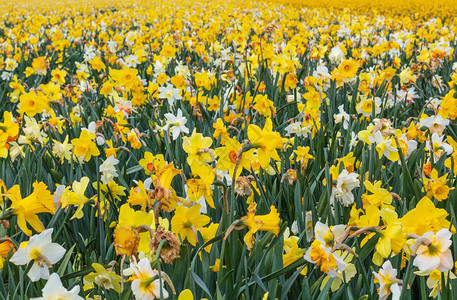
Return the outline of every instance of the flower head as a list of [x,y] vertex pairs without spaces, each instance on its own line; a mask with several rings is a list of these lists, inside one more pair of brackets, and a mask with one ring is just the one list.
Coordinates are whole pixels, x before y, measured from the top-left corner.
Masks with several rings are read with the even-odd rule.
[[34,262],[30,270],[27,274],[32,281],[37,281],[40,279],[49,279],[49,269],[52,265],[60,260],[66,252],[65,248],[56,243],[52,243],[52,236],[53,228],[46,230],[39,234],[31,237],[28,243],[23,243],[11,258],[10,261],[17,265],[25,265],[32,261]]
[[63,285],[59,276],[56,272],[50,275],[49,279],[44,287],[42,291],[43,295],[42,297],[32,298],[32,300],[43,300],[58,299],[77,300],[81,300],[85,299],[78,295],[80,288],[78,284],[73,288],[71,290],[67,290]]
[[162,293],[163,298],[168,298],[168,292],[163,288],[162,281],[159,280],[158,276],[158,272],[152,269],[150,263],[147,258],[143,258],[137,264],[131,263],[130,266],[133,270],[135,274],[135,276],[131,286],[132,291],[136,298],[137,299],[149,299],[160,298]]
[[452,254],[449,248],[452,243],[451,239],[452,233],[448,229],[444,228],[435,233],[429,231],[419,238],[415,240],[417,249],[416,252],[416,257],[414,260],[413,265],[418,267],[420,271],[430,271],[437,270],[444,272],[451,270],[453,267],[453,263]]
[[399,300],[401,292],[402,287],[401,286],[401,280],[396,278],[397,274],[397,270],[393,268],[390,261],[386,261],[378,272],[373,272],[375,279],[375,283],[381,284],[378,290],[379,298],[382,300],[386,299],[392,293],[392,300]]
[[27,222],[35,231],[40,232],[44,231],[44,226],[41,222],[37,214],[46,212],[54,214],[55,210],[54,201],[52,196],[45,183],[41,182],[35,182],[33,185],[34,189],[33,193],[25,198],[22,198],[20,191],[19,185],[15,185],[7,191],[6,196],[12,201],[11,207],[13,210],[13,214],[17,216],[17,221],[20,228],[26,235],[31,236],[32,232],[27,226]]

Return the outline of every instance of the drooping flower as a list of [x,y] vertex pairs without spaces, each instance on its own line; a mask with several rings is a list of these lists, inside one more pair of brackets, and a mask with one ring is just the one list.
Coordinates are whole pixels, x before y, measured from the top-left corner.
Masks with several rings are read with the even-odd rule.
[[37,214],[46,212],[53,214],[55,213],[54,201],[52,196],[45,183],[41,182],[35,182],[33,185],[34,189],[33,193],[25,198],[22,198],[20,191],[19,184],[12,187],[7,191],[6,196],[12,201],[11,207],[13,210],[13,214],[17,216],[17,221],[20,228],[26,235],[31,236],[33,232],[27,227],[27,223],[35,230],[38,232],[42,232],[45,228]]
[[248,249],[251,250],[253,246],[255,239],[254,234],[258,231],[268,231],[278,236],[279,230],[279,220],[280,222],[279,214],[274,206],[270,206],[270,213],[266,215],[255,215],[256,211],[257,203],[253,202],[249,206],[247,215],[240,219],[243,223],[243,224],[249,228],[249,230],[244,237],[244,240],[246,244]]
[[102,265],[97,263],[93,263],[92,266],[95,271],[88,274],[83,278],[84,284],[84,290],[86,290],[94,288],[94,283],[97,285],[102,287],[107,290],[112,289],[120,294],[121,290],[121,284],[120,286],[121,277],[111,270],[106,270]]
[[143,211],[136,211],[129,206],[129,204],[123,204],[119,211],[119,221],[114,232],[114,244],[117,255],[126,255],[131,257],[139,252],[150,253],[149,243],[150,241],[150,236],[149,232],[139,232],[138,228],[142,225],[151,226],[154,222],[154,215]]

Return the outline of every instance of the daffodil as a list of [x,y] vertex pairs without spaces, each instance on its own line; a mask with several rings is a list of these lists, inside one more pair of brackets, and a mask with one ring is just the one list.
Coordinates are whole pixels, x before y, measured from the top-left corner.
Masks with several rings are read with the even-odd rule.
[[25,265],[32,261],[33,261],[33,265],[27,274],[30,279],[34,282],[40,279],[49,279],[49,268],[63,257],[66,251],[63,247],[56,243],[52,243],[52,236],[53,228],[46,230],[39,234],[32,236],[27,243],[23,243],[10,259],[11,262],[17,265]]
[[392,145],[392,141],[391,139],[385,140],[382,135],[381,131],[376,131],[376,133],[372,136],[367,138],[371,141],[369,142],[376,144],[376,150],[378,153],[380,159],[384,156],[390,160],[395,161],[397,161],[399,157],[397,151],[398,153],[398,149],[394,148]]
[[390,261],[385,261],[381,268],[378,272],[373,272],[375,283],[379,283],[380,286],[378,290],[379,298],[383,300],[387,299],[388,296],[392,294],[392,300],[399,300],[402,288],[401,284],[401,280],[397,279],[397,270],[393,268]]
[[20,113],[24,113],[28,115],[29,117],[33,117],[37,114],[42,113],[44,109],[45,110],[48,105],[48,101],[46,97],[43,93],[44,92],[33,92],[33,91],[28,93],[20,95],[20,105],[19,109]]
[[427,232],[416,240],[415,241],[417,249],[416,252],[416,256],[414,260],[413,265],[418,267],[420,271],[429,271],[438,270],[442,272],[450,271],[453,267],[453,262],[451,250],[449,248],[453,242],[451,241],[452,233],[447,228],[443,228],[436,233],[431,232]]
[[13,214],[17,216],[17,221],[20,228],[26,235],[31,236],[32,232],[27,226],[27,222],[36,232],[42,232],[45,228],[37,214],[42,213],[48,213],[55,214],[55,208],[53,198],[46,185],[42,182],[36,182],[33,184],[34,192],[25,198],[21,197],[20,189],[18,185],[13,186],[7,191],[6,195],[12,202],[10,207],[13,211]]
[[189,130],[185,125],[187,121],[187,118],[183,117],[181,109],[178,109],[177,114],[176,116],[170,113],[165,114],[166,119],[166,125],[161,129],[164,131],[171,133],[173,140],[176,140],[179,136],[180,132],[181,133],[189,134]]
[[426,147],[425,147],[427,150],[432,152],[435,158],[435,160],[437,160],[444,154],[451,155],[453,151],[453,150],[452,146],[447,143],[443,141],[445,137],[444,135],[441,136],[436,133],[433,133],[430,141],[426,143]]
[[140,252],[148,253],[151,251],[149,247],[150,241],[150,232],[139,232],[138,227],[145,225],[149,227],[154,224],[154,215],[143,211],[136,211],[129,206],[129,204],[123,204],[119,211],[119,221],[115,229],[114,234],[115,239],[114,244],[117,255],[127,255],[130,257]]
[[345,271],[347,265],[345,261],[338,256],[337,253],[333,253],[330,247],[325,246],[322,242],[317,239],[315,239],[304,255],[304,259],[310,262],[319,266],[321,271],[327,274],[332,278],[338,276],[338,271]]
[[377,265],[381,265],[382,261],[382,258],[388,258],[392,252],[396,255],[401,251],[406,242],[406,236],[400,220],[398,217],[397,213],[389,208],[383,208],[379,213],[383,221],[386,226],[382,229],[378,230],[377,233],[380,237],[375,247],[376,251],[373,257],[373,262]]
[[159,93],[158,97],[162,99],[166,99],[167,100],[169,105],[172,106],[173,106],[177,99],[178,100],[182,99],[182,96],[180,94],[180,89],[175,89],[172,84],[167,84],[167,86],[165,87],[159,87]]
[[95,271],[88,274],[83,278],[84,284],[84,290],[86,290],[94,288],[94,283],[97,285],[102,287],[107,290],[112,289],[118,293],[122,292],[121,291],[121,284],[120,286],[121,277],[111,270],[106,270],[102,265],[97,263],[93,263],[92,266]]
[[[287,228],[284,237],[283,256],[282,254],[283,262],[283,266],[286,267],[301,258],[302,258],[306,251],[306,249],[304,249],[300,248],[298,244],[299,238],[295,236],[289,236],[289,233]],[[301,272],[302,275],[306,275],[307,271],[307,267],[305,267]]]
[[78,207],[72,218],[76,218],[81,219],[84,214],[82,210],[85,204],[89,202],[89,199],[85,195],[86,190],[89,183],[89,178],[85,176],[86,177],[82,177],[80,181],[74,181],[72,185],[70,191],[70,186],[66,188],[61,197],[62,208],[65,208],[70,205],[74,205]]
[[[235,169],[238,164],[236,178],[241,174],[242,170],[250,170],[251,164],[251,158],[255,150],[253,149],[239,153],[243,146],[241,143],[234,138],[228,138],[226,141],[224,146],[219,148],[215,149],[215,153],[219,158],[217,162],[217,169],[224,171],[229,171],[229,175],[232,176]],[[238,155],[241,155],[240,160]]]
[[221,139],[221,141],[220,139],[222,145],[225,145],[226,141],[230,136],[228,130],[224,124],[222,119],[220,118],[219,117],[216,121],[216,123],[213,123],[214,133],[213,132],[213,137],[214,139],[218,139],[220,135]]
[[337,182],[336,186],[332,188],[331,201],[332,205],[334,203],[334,199],[336,199],[344,206],[350,206],[354,201],[354,196],[352,193],[353,189],[360,186],[360,182],[358,178],[358,174],[354,172],[349,174],[346,169],[342,169],[344,170],[338,175]]
[[89,161],[90,160],[92,156],[96,156],[100,155],[100,152],[96,145],[92,140],[95,138],[95,134],[91,134],[86,130],[82,130],[79,138],[72,139],[71,142],[74,147],[73,151],[75,155],[83,157],[85,161]]
[[119,160],[118,160],[112,156],[110,156],[100,165],[99,170],[101,174],[101,180],[106,184],[107,184],[115,179],[114,178],[118,176],[117,171],[115,167],[119,162]]
[[277,161],[280,161],[280,157],[279,157],[276,149],[282,147],[282,140],[279,134],[272,131],[273,125],[271,119],[267,118],[263,129],[260,129],[257,125],[251,124],[248,127],[248,137],[250,141],[257,149],[257,157],[259,161],[260,165],[263,169],[267,169],[271,158]]
[[191,244],[195,246],[196,242],[196,237],[197,231],[205,225],[209,223],[210,219],[208,216],[199,214],[200,209],[201,205],[197,204],[187,208],[181,205],[176,208],[175,213],[171,221],[172,232],[181,236],[182,240],[187,239]]
[[188,196],[191,201],[196,202],[203,196],[208,204],[213,208],[215,208],[213,196],[213,191],[210,186],[213,184],[215,177],[215,171],[209,166],[203,166],[201,167],[193,167],[192,172],[196,175],[198,174],[199,178],[193,178],[186,181],[187,191]]
[[365,189],[372,194],[367,193],[362,195],[363,207],[365,208],[372,205],[383,208],[386,207],[391,207],[392,199],[393,199],[392,195],[388,190],[381,188],[382,181],[375,181],[373,185],[370,181],[366,180],[364,183]]
[[447,199],[450,191],[454,189],[454,187],[450,188],[447,184],[448,180],[447,178],[448,174],[445,174],[439,178],[437,169],[433,169],[430,175],[430,179],[426,178],[423,178],[424,190],[427,191],[427,197],[433,197],[440,201]]
[[274,206],[270,206],[270,213],[266,215],[256,215],[256,210],[257,204],[254,202],[249,205],[248,214],[240,219],[244,226],[248,227],[249,230],[244,237],[244,241],[248,249],[251,250],[253,246],[255,239],[254,234],[258,231],[268,231],[276,235],[280,234],[279,233],[279,220],[280,222],[279,214]]
[[38,300],[60,299],[77,300],[83,300],[83,298],[78,295],[81,286],[77,285],[70,290],[68,290],[63,286],[60,278],[57,273],[54,273],[49,276],[49,279],[42,290],[42,297],[33,298],[31,299]]
[[180,294],[179,293],[178,300],[194,300],[194,297],[192,291],[188,289],[183,290]]
[[143,258],[137,264],[131,263],[130,266],[133,270],[135,274],[135,276],[132,282],[131,287],[133,293],[136,299],[150,299],[159,298],[163,297],[164,299],[168,298],[168,294],[167,290],[163,286],[163,281],[159,280],[158,276],[158,272],[152,269],[150,263],[147,258]]
[[138,186],[136,187],[132,187],[130,190],[129,196],[127,201],[132,205],[140,205],[144,207],[149,204],[149,199],[148,192],[150,185],[153,181],[149,178],[148,184],[145,180],[144,184],[142,181],[138,181]]
[[57,140],[53,140],[53,149],[52,153],[62,161],[65,159],[68,161],[71,161],[71,150],[72,150],[74,146],[73,145],[68,143],[68,135],[64,138],[66,139],[62,142],[61,142]]
[[195,128],[191,136],[192,137],[184,137],[182,146],[184,151],[188,154],[187,161],[190,166],[197,165],[197,166],[206,165],[207,162],[211,162],[212,160],[209,147],[210,147],[212,143],[212,139],[209,137],[203,137],[201,133],[196,133]]

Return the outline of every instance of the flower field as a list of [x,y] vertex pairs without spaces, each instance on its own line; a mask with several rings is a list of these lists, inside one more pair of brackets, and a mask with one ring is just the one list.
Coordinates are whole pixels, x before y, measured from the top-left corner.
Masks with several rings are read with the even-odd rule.
[[169,1],[60,0],[28,1],[0,1],[0,283],[0,299],[365,299],[457,299],[457,218],[457,52],[457,1],[274,0],[270,1],[197,0]]

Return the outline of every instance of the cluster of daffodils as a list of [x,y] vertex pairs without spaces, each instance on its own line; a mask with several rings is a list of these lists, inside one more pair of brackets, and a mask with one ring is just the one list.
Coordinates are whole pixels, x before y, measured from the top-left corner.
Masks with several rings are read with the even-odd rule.
[[364,298],[397,299],[426,297],[451,298],[457,292],[455,235],[457,226],[455,208],[457,169],[457,12],[455,0],[365,2],[361,0],[339,1],[324,0],[220,1],[111,1],[28,1],[0,2],[0,271],[0,298],[65,299],[271,299]]

